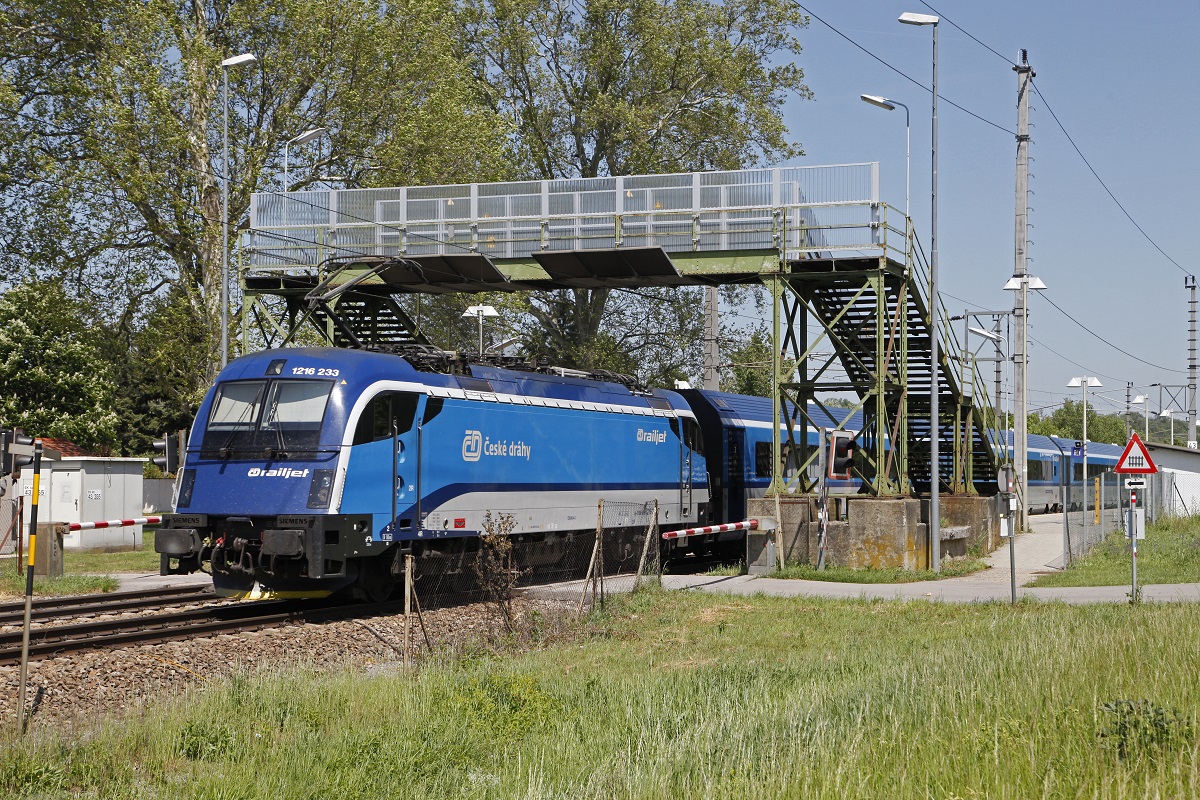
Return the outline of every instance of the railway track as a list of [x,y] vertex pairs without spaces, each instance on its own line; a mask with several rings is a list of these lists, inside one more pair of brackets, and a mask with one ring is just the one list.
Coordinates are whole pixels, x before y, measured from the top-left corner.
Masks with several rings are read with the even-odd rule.
[[[91,620],[60,625],[45,625],[34,628],[30,635],[29,658],[35,660],[50,658],[90,649],[126,647],[279,627],[304,622],[325,622],[352,617],[366,617],[401,612],[404,604],[393,602],[372,605],[315,603],[311,601],[280,600],[243,603],[208,603],[201,607],[179,611],[103,620]],[[0,632],[0,666],[19,664],[20,659],[22,630]]]
[[[172,587],[164,588],[93,595],[35,598],[31,610],[31,620],[41,620],[66,617],[89,616],[161,608],[176,605],[211,602],[216,599],[211,587]],[[0,626],[19,625],[24,621],[24,601],[0,602]]]

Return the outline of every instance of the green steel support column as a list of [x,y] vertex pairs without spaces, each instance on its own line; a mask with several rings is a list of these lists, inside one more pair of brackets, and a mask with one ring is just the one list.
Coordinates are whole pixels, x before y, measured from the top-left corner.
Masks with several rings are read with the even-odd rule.
[[[772,335],[771,339],[772,355],[771,361],[773,394],[772,411],[773,419],[777,421],[782,418],[782,409],[784,405],[784,396],[781,384],[782,340],[780,327],[780,309],[782,301],[782,283],[781,274],[770,275],[770,288],[772,299]],[[785,480],[782,472],[780,426],[775,423],[772,427],[772,480],[767,492],[768,497],[783,493]],[[781,257],[780,264],[780,273],[785,269],[785,263]]]
[[886,406],[887,382],[887,350],[888,330],[892,316],[889,312],[885,272],[881,268],[870,277],[875,293],[875,367],[870,399],[864,398],[873,408],[873,440],[871,444],[875,475],[876,490],[878,494],[891,494],[895,491],[887,471],[886,441],[888,416]]
[[259,301],[259,295],[246,290],[243,279],[242,282],[242,288],[241,329],[240,333],[241,353],[245,354],[250,352],[250,345],[249,340],[252,311]]

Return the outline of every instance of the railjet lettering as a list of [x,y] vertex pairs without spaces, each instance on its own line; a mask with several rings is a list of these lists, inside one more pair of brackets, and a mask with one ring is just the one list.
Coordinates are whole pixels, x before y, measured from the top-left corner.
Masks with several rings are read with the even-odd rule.
[[310,476],[310,470],[307,468],[303,469],[281,468],[264,469],[255,467],[248,470],[247,476],[253,478],[257,477],[274,478],[303,478]]
[[656,444],[660,444],[666,441],[667,436],[665,431],[645,430],[639,428],[637,431],[637,441]]

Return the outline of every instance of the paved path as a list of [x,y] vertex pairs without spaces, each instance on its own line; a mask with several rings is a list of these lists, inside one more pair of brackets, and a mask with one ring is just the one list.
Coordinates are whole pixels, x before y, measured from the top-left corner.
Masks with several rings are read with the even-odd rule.
[[[954,602],[1010,601],[1012,596],[1009,545],[1006,541],[985,560],[992,568],[968,576],[900,584],[856,584],[746,576],[666,575],[662,584],[669,589],[689,589],[741,595],[759,594],[840,598],[918,599]],[[1050,588],[1024,588],[1025,584],[1042,574],[1062,569],[1062,514],[1031,516],[1031,531],[1017,536],[1014,541],[1017,596],[1070,603],[1128,602],[1129,586]],[[1200,601],[1200,584],[1144,585],[1141,598],[1148,601]]]

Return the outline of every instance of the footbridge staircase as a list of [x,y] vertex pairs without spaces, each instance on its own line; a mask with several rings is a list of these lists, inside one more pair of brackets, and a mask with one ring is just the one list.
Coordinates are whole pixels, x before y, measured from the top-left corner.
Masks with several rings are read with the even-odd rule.
[[[814,490],[818,449],[810,430],[830,423],[856,430],[857,458],[853,469],[865,493],[881,496],[925,494],[936,477],[943,493],[995,492],[1001,428],[980,371],[968,348],[955,338],[942,304],[930,301],[927,263],[909,218],[879,200],[879,164],[867,164],[445,186],[262,193],[253,196],[249,225],[238,242],[243,349],[309,343],[382,349],[435,348],[438,332],[420,330],[420,296],[451,292],[504,292],[596,287],[697,286],[762,282],[772,294],[776,405],[783,429],[774,445],[774,492],[804,494]],[[939,320],[938,419],[931,420],[933,318]],[[931,436],[939,437],[939,463],[931,464]]]

